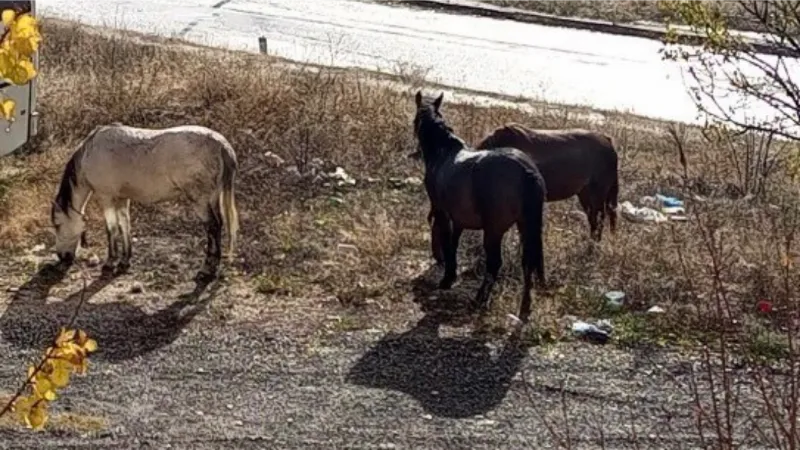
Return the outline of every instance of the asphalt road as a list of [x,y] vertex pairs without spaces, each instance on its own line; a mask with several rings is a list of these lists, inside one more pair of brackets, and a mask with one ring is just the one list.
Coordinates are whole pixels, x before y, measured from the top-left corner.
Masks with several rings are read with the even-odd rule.
[[[115,0],[43,0],[37,3],[40,13],[59,18],[183,38],[197,43],[258,52],[258,36],[266,36],[269,53],[294,60],[334,66],[358,67],[388,72],[423,73],[429,80],[450,86],[516,97],[630,112],[651,117],[687,122],[696,121],[696,109],[687,93],[680,68],[675,63],[662,61],[659,42],[649,39],[604,34],[589,31],[550,27],[491,18],[449,14],[426,10],[395,7],[375,2],[343,0]],[[748,114],[764,114],[755,105],[747,109]]]

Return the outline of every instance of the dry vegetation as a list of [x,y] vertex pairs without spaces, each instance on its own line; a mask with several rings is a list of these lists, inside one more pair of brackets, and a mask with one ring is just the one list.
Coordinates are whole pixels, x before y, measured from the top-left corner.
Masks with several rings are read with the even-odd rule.
[[[506,6],[561,16],[603,20],[619,23],[628,23],[643,21],[662,23],[668,16],[661,11],[657,1],[626,0],[600,1],[588,0],[566,1],[485,0],[484,2],[500,6]],[[742,14],[738,3],[729,1],[717,1],[721,12],[730,22],[733,28],[748,31],[762,31],[757,22]]]
[[[51,244],[46,213],[64,162],[75,146],[95,125],[117,121],[148,128],[194,123],[216,128],[230,139],[239,154],[241,173],[236,192],[242,226],[239,256],[227,273],[251,302],[237,299],[238,319],[253,320],[262,302],[286,305],[286,322],[299,315],[294,308],[333,299],[349,313],[340,315],[335,326],[345,331],[403,319],[392,306],[412,300],[417,277],[431,264],[426,217],[428,205],[422,186],[395,181],[421,176],[422,167],[405,157],[415,143],[411,134],[412,94],[423,81],[406,74],[401,79],[412,84],[398,91],[379,86],[362,73],[288,65],[269,58],[90,32],[74,25],[52,20],[45,23],[40,96],[42,117],[40,136],[17,155],[0,160],[0,245],[5,258],[41,243]],[[791,354],[785,331],[794,329],[798,275],[793,241],[799,224],[795,185],[781,167],[781,154],[795,150],[786,144],[766,146],[755,138],[712,134],[611,113],[599,124],[581,121],[579,111],[541,104],[532,115],[513,109],[453,104],[445,100],[444,114],[459,135],[473,143],[504,122],[515,121],[542,128],[591,127],[613,135],[620,149],[621,202],[660,192],[686,198],[690,222],[647,226],[621,220],[617,236],[608,235],[598,247],[588,241],[587,226],[574,200],[547,205],[546,254],[547,276],[559,286],[536,302],[537,339],[566,338],[563,316],[612,317],[618,344],[673,344],[690,346],[715,334],[736,346],[738,357],[756,357],[773,363]],[[148,237],[149,242],[181,241],[199,260],[201,228],[183,209],[133,207],[134,235]],[[501,331],[504,314],[517,311],[519,279],[515,233],[508,233],[503,280],[494,309],[494,328]],[[471,297],[481,276],[479,234],[467,233],[461,250],[462,285],[468,286],[438,300],[444,305]],[[159,290],[176,267],[167,251],[154,248],[134,261],[133,271],[149,272],[148,289]],[[358,180],[355,186],[341,187],[310,178],[298,179],[285,169],[294,163],[304,172],[319,157],[326,172],[339,165]],[[102,256],[105,248],[101,216],[94,205],[89,205],[91,248]],[[601,294],[610,289],[624,290],[628,301],[623,311],[607,311]],[[744,169],[752,159],[778,162],[770,171]],[[774,312],[761,315],[755,307],[762,298],[774,303]],[[273,151],[287,161],[279,168],[264,153]],[[654,304],[666,309],[663,315],[649,316],[644,312]],[[569,5],[588,2],[540,2]],[[423,301],[431,292],[415,293]]]
[[[292,70],[267,58],[88,33],[73,25],[47,21],[41,87],[41,136],[18,156],[1,161],[0,240],[7,253],[50,241],[47,209],[65,158],[95,125],[115,121],[153,128],[194,122],[217,129],[232,141],[242,162],[237,192],[242,224],[240,255],[231,270],[260,295],[310,298],[335,296],[345,305],[408,300],[411,277],[422,272],[430,260],[426,221],[427,201],[421,186],[396,184],[390,178],[421,177],[421,167],[404,156],[414,144],[409,125],[413,103],[408,93],[379,87],[355,72],[310,69]],[[688,198],[692,222],[655,226],[622,222],[617,237],[608,236],[597,249],[587,242],[587,228],[574,200],[547,206],[546,262],[548,276],[561,287],[538,301],[539,326],[557,339],[564,331],[557,321],[566,314],[593,317],[617,313],[622,328],[617,336],[632,343],[649,337],[685,342],[720,322],[706,309],[715,307],[712,256],[722,258],[719,277],[728,295],[730,312],[742,323],[751,325],[756,301],[765,297],[788,309],[792,292],[785,292],[782,264],[787,261],[780,237],[794,233],[796,205],[785,194],[792,185],[781,171],[770,175],[758,199],[743,198],[746,182],[734,158],[757,151],[755,142],[707,140],[695,129],[669,134],[666,126],[610,113],[600,126],[573,120],[566,109],[542,108],[543,113],[533,116],[511,109],[476,107],[445,102],[445,114],[457,133],[472,143],[502,122],[517,121],[544,128],[587,126],[612,134],[621,152],[621,202],[660,192]],[[134,234],[144,236],[199,239],[202,235],[195,219],[162,207],[134,209]],[[264,155],[269,150],[302,167],[314,158],[321,158],[329,168],[339,165],[358,180],[357,186],[344,188],[292,177],[283,167],[273,167]],[[505,258],[505,281],[495,313],[499,317],[516,310],[519,278],[514,233],[509,233]],[[472,261],[482,253],[472,232],[465,242],[460,261],[464,280],[478,281],[483,266]],[[602,293],[610,288],[626,291],[629,304],[623,313],[603,311]],[[102,257],[105,245],[100,212],[90,204],[91,240]],[[655,304],[664,307],[668,313],[654,322],[641,313]],[[686,173],[679,163],[676,138],[688,159]],[[725,255],[709,254],[709,238],[719,245]],[[706,203],[689,200],[697,194],[711,197]]]

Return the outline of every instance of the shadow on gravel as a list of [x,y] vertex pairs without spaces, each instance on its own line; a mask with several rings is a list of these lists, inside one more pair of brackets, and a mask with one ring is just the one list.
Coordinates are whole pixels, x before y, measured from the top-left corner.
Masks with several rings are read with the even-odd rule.
[[[194,291],[183,295],[167,308],[150,314],[138,307],[124,302],[97,304],[91,304],[91,298],[114,281],[114,277],[102,277],[94,280],[87,285],[83,304],[74,326],[85,331],[98,342],[99,350],[93,357],[111,362],[127,360],[149,353],[173,342],[196,315],[204,309],[219,287],[218,282],[211,285],[198,285]],[[68,323],[81,299],[82,290],[78,290],[62,301],[47,303],[50,290],[65,277],[66,271],[55,265],[47,265],[38,271],[15,295],[0,319],[0,332],[4,340],[20,348],[46,349],[60,328]]]
[[349,383],[372,388],[395,390],[413,396],[427,412],[436,416],[452,418],[466,418],[486,413],[501,404],[529,349],[519,339],[513,338],[508,340],[503,348],[494,356],[483,340],[472,337],[440,337],[438,331],[442,321],[442,315],[428,314],[417,323],[414,328],[398,335],[393,333],[384,337],[352,367],[347,377]]

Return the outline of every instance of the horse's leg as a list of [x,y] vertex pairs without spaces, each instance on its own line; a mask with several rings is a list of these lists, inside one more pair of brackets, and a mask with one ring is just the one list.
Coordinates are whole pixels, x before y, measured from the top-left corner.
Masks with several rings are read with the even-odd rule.
[[438,228],[442,226],[440,221],[439,223],[433,215],[432,210],[429,214],[428,218],[431,228],[431,251],[437,265],[444,265],[444,253],[442,243],[440,239],[440,232]]
[[499,272],[502,266],[502,241],[504,232],[498,232],[494,230],[485,229],[483,235],[483,241],[486,260],[485,266],[486,268],[483,281],[474,300],[474,306],[479,307],[486,311],[490,308],[491,302],[491,293],[499,275]]
[[591,192],[591,188],[588,184],[579,192],[578,196],[581,206],[587,216],[590,229],[590,235],[592,239],[599,240],[597,237],[597,230],[598,226],[597,221],[597,213]]
[[594,182],[589,185],[592,206],[595,213],[595,227],[596,241],[601,241],[603,229],[604,228],[606,204],[606,190],[601,189],[599,184]]
[[122,257],[116,269],[120,272],[125,272],[129,269],[132,252],[131,226],[130,221],[130,199],[116,201],[116,206],[118,222],[122,237]]
[[220,207],[215,197],[207,203],[205,215],[205,221],[207,237],[206,255],[204,263],[202,268],[196,277],[196,281],[209,281],[215,278],[218,274],[221,257],[222,233],[223,222]]
[[108,253],[107,258],[102,268],[103,273],[112,273],[115,269],[116,263],[119,256],[119,247],[118,243],[119,237],[118,215],[112,199],[99,199],[102,207],[106,226]]
[[438,228],[439,240],[442,244],[444,256],[444,275],[438,287],[446,290],[451,288],[457,277],[457,250],[458,244],[462,230],[454,224],[442,214],[437,214],[434,219],[439,224]]

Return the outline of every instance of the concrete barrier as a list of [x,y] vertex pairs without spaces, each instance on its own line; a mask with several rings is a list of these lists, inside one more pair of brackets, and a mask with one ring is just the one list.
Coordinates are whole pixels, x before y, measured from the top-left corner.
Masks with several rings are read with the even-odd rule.
[[[666,35],[665,29],[643,25],[621,24],[600,20],[565,17],[513,8],[499,6],[467,0],[391,0],[387,3],[401,4],[406,6],[444,11],[455,13],[497,18],[550,26],[587,30],[598,32],[659,40],[663,40]],[[761,42],[749,40],[749,44],[759,53],[791,57],[800,57],[800,53],[784,47],[778,47],[766,42]],[[683,31],[679,31],[678,35],[681,43],[692,45],[702,44],[702,38],[699,34]]]

